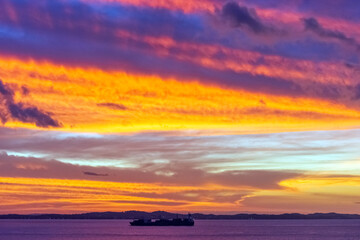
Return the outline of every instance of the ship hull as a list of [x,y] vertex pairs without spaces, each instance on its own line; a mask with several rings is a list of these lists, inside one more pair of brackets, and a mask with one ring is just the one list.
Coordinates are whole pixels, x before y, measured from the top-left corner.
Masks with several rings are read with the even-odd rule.
[[170,220],[166,220],[150,221],[146,221],[148,222],[142,221],[137,220],[129,223],[132,226],[194,226],[194,221],[180,220],[181,221]]

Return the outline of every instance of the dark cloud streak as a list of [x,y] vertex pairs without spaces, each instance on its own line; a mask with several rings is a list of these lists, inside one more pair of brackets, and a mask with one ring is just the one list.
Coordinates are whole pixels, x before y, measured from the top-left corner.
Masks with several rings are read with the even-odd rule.
[[353,38],[347,37],[344,33],[340,32],[341,31],[327,29],[322,26],[315,18],[303,18],[302,20],[304,24],[306,30],[314,32],[314,33],[323,38],[332,39],[334,39],[346,44],[352,46],[356,47],[357,50],[360,50],[360,44]]
[[247,27],[253,32],[257,34],[267,32],[268,30],[258,18],[256,14],[255,10],[251,10],[246,7],[241,6],[240,7],[238,3],[234,2],[228,2],[223,6],[222,11],[222,17],[233,27],[242,27],[246,26]]
[[108,174],[101,174],[92,172],[84,171],[83,174],[93,176],[108,176]]
[[14,94],[13,91],[0,80],[0,94],[2,94],[5,98],[6,96],[6,98],[8,101],[10,97],[12,99]]
[[109,109],[120,110],[127,110],[127,107],[121,104],[111,103],[98,103],[97,106],[111,108]]
[[45,128],[48,127],[60,127],[61,125],[55,120],[51,117],[49,113],[45,113],[41,111],[36,107],[31,106],[29,107],[24,106],[24,104],[20,102],[15,104],[14,97],[14,93],[12,89],[5,84],[0,80],[0,96],[1,110],[0,117],[3,123],[7,122],[9,117],[26,123],[35,123],[36,126]]

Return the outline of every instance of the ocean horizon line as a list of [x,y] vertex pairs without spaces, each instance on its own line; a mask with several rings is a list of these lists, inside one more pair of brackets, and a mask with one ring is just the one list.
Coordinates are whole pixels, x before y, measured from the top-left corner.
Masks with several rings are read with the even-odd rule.
[[[70,219],[105,219],[119,219],[117,220],[126,219],[136,219],[145,218],[149,219],[162,218],[169,218],[183,217],[187,215],[182,213],[175,213],[163,211],[157,211],[151,212],[131,210],[132,211],[114,212],[110,211],[102,212],[92,212],[68,214],[48,213],[17,214],[12,213],[0,215],[0,219]],[[301,213],[287,213],[273,214],[251,213],[222,214],[214,214],[194,213],[190,214],[196,219],[201,220],[245,220],[249,219],[253,220],[280,219],[347,219],[360,219],[360,214],[356,214],[329,212],[326,213],[316,212],[314,213],[309,213],[305,214]]]

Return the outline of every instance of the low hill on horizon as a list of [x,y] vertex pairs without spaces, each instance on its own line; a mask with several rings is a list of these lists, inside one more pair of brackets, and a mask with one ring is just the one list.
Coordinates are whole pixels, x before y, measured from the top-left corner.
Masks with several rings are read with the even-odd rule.
[[[0,215],[0,219],[137,219],[142,218],[151,219],[164,218],[169,219],[178,217],[182,218],[188,216],[185,214],[181,214],[173,213],[162,211],[148,212],[138,211],[127,211],[123,212],[93,212],[77,214],[28,214],[30,215],[12,214]],[[358,214],[323,213],[299,214],[299,213],[271,214],[255,214],[245,213],[229,215],[205,214],[197,213],[191,214],[195,219],[214,220],[226,220],[241,220],[254,219],[252,220],[261,219],[265,220],[268,219],[360,219],[360,215]]]

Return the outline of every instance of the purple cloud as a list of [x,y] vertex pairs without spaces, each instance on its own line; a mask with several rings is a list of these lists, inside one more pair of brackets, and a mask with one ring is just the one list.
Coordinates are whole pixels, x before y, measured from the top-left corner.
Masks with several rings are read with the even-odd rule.
[[235,2],[228,2],[223,6],[222,11],[222,17],[233,27],[242,27],[246,26],[248,29],[257,34],[266,33],[269,29],[259,20],[257,15],[256,14],[255,10],[244,7]]
[[21,121],[27,123],[35,123],[39,127],[60,127],[60,124],[50,116],[50,113],[45,113],[41,111],[36,107],[31,106],[25,107],[23,103],[15,103],[14,98],[14,91],[0,80],[0,101],[1,105],[0,107],[4,109],[0,112],[0,117],[3,123],[7,122],[9,117],[10,118]]
[[301,20],[304,22],[305,29],[312,32],[316,34],[320,37],[327,39],[332,39],[337,40],[340,42],[348,45],[353,46],[358,50],[360,50],[360,46],[358,42],[353,38],[347,37],[344,33],[340,32],[340,31],[327,29],[322,26],[315,18],[305,18]]
[[98,103],[97,106],[110,108],[116,110],[126,110],[128,109],[125,105],[113,103]]

